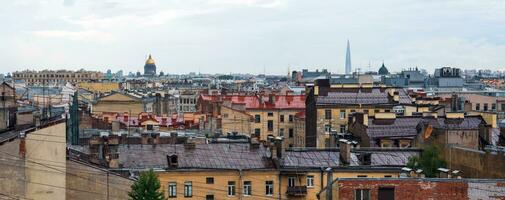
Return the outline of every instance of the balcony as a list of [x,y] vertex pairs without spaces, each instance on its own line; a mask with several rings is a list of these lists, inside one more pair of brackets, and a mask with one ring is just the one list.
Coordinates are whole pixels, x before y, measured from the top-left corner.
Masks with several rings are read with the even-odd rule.
[[290,187],[288,186],[286,194],[289,196],[305,196],[307,193],[307,186],[294,186]]

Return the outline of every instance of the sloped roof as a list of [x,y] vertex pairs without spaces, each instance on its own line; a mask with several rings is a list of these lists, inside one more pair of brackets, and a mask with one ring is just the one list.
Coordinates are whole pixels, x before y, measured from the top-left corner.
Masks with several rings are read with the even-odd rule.
[[[224,95],[220,97],[216,95],[201,95],[202,100],[207,101],[230,101],[234,104],[244,104],[246,109],[305,109],[305,95],[274,95],[275,101],[272,103],[269,102],[269,96],[245,95]],[[260,97],[261,99],[263,103],[260,103]]]
[[121,145],[118,147],[119,155],[119,163],[125,168],[144,168],[148,167],[155,168],[168,168],[167,155],[174,154],[178,155],[178,169],[259,169],[274,168],[273,163],[266,158],[266,149],[262,145],[257,149],[251,150],[248,143],[233,143],[231,144],[217,143],[215,144],[196,144],[195,149],[185,149],[183,144],[178,144],[173,145],[169,144],[163,144],[154,146],[131,145],[128,147]]
[[[349,91],[345,90],[341,91],[330,91],[327,95],[317,96],[316,99],[316,103],[319,105],[345,104],[353,104],[351,105],[360,104],[390,104],[394,103],[390,98],[387,91],[379,88],[371,88],[369,89],[357,89],[354,91]],[[403,104],[411,104],[412,100],[403,89],[398,89],[399,101],[398,103]]]

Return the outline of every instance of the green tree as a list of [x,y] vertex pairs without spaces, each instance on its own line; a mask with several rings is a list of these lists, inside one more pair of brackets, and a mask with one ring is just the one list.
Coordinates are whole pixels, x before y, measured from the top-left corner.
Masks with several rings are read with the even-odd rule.
[[161,200],[165,199],[164,196],[164,192],[159,190],[161,186],[157,176],[151,168],[150,170],[145,172],[141,172],[139,179],[131,186],[131,190],[128,194],[131,200]]
[[441,151],[440,150],[437,146],[431,145],[424,148],[423,151],[419,157],[417,156],[410,157],[406,167],[408,167],[415,170],[422,169],[424,174],[428,177],[436,177],[438,174],[437,169],[446,167],[446,162],[439,156]]

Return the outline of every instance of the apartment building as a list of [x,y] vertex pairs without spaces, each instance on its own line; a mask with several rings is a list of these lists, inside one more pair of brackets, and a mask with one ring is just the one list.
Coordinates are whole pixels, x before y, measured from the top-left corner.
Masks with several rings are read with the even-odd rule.
[[99,81],[103,78],[103,74],[101,72],[81,70],[76,71],[62,70],[56,70],[58,71],[53,70],[33,71],[28,70],[22,71],[18,71],[14,72],[12,76],[14,81],[23,81],[31,85],[35,84],[40,85],[47,85],[64,84],[68,82],[73,83],[85,82],[94,81]]
[[[201,95],[200,100],[202,101],[200,108],[217,113],[220,120],[220,126],[223,133],[232,132],[237,132],[254,138],[258,138],[263,141],[266,141],[268,136],[278,136],[286,138],[285,142],[290,146],[294,146],[295,130],[295,114],[305,111],[305,95],[285,95],[271,94],[267,96],[255,95],[227,95],[223,96],[211,95]],[[211,109],[208,107],[215,107]]]
[[4,82],[0,84],[0,93],[1,91],[0,100],[0,130],[6,129],[8,128],[12,128],[16,126],[16,110],[17,112],[16,95],[15,88]]
[[395,113],[396,115],[409,116],[420,110],[415,105],[412,98],[408,95],[406,91],[400,88],[384,87],[380,87],[369,84],[332,84],[328,78],[323,80],[317,80],[314,85],[308,86],[307,91],[308,91],[306,103],[306,138],[305,143],[307,147],[329,147],[330,139],[330,132],[347,133],[348,129],[349,116],[353,113],[364,113],[373,116],[379,113]]

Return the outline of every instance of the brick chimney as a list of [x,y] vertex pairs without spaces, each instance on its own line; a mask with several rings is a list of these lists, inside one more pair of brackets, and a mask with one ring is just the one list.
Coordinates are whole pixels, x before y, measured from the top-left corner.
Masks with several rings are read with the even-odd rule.
[[123,121],[128,122],[129,118],[129,116],[128,112],[124,112],[123,115]]
[[274,104],[276,100],[275,98],[276,98],[275,94],[271,93],[269,95],[269,102],[270,104]]
[[141,136],[141,143],[142,145],[146,145],[149,144],[149,134],[147,133],[142,133]]
[[340,139],[339,141],[339,145],[340,159],[343,164],[348,165],[350,164],[351,156],[351,151],[350,153],[351,147],[351,142],[348,142],[350,141],[344,139]]
[[20,137],[19,150],[19,157],[23,159],[25,158],[26,154],[26,148],[25,133],[23,132],[18,133],[20,134],[19,139]]

